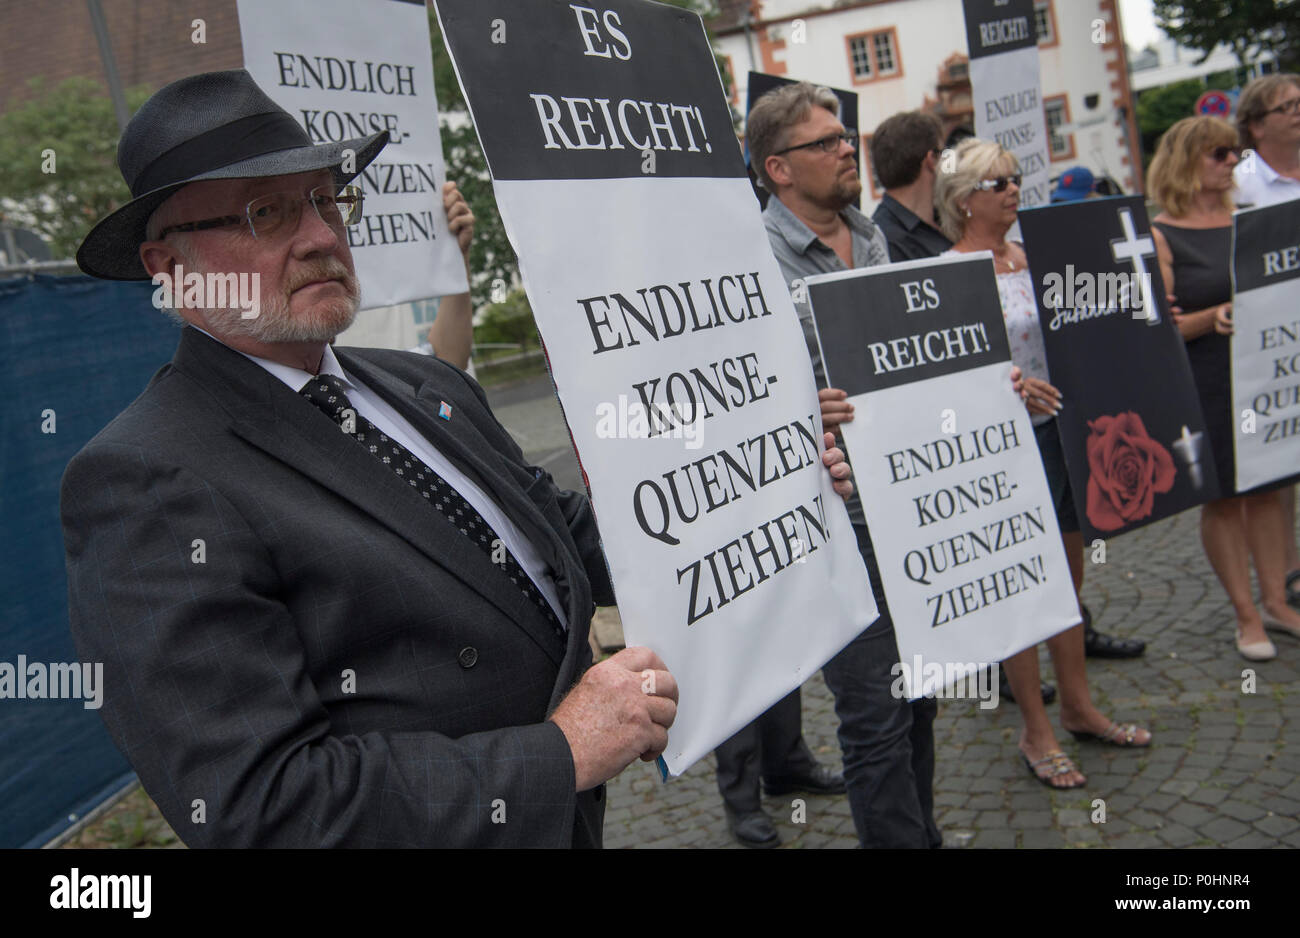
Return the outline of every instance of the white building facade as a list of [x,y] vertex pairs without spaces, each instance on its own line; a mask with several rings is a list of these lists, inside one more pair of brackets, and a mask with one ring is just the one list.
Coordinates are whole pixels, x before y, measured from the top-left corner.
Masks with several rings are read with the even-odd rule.
[[[750,70],[856,91],[859,96],[858,127],[862,137],[864,172],[863,209],[870,214],[881,194],[868,168],[867,146],[873,128],[896,112],[919,109],[936,112],[947,127],[973,127],[964,21],[961,0],[867,0],[863,2],[815,3],[808,0],[737,0],[720,4],[721,14],[712,22],[718,48],[732,74],[733,105],[743,113]],[[1115,0],[1036,0],[1043,97],[1050,136],[1052,178],[1074,165],[1086,165],[1096,177],[1109,176],[1129,193],[1141,191],[1141,162],[1123,38]]]

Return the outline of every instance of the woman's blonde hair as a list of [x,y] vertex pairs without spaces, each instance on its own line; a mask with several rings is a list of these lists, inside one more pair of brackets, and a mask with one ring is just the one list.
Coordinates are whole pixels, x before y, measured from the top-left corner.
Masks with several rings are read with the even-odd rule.
[[[1180,120],[1167,130],[1158,142],[1155,155],[1149,167],[1147,179],[1147,194],[1172,217],[1179,218],[1187,214],[1193,198],[1201,189],[1201,159],[1208,150],[1220,146],[1236,146],[1238,142],[1237,130],[1223,118],[1209,116],[1196,116]],[[1223,207],[1230,212],[1233,207],[1231,191],[1226,189],[1222,196]]]
[[940,162],[940,171],[936,180],[934,196],[942,232],[954,243],[962,239],[966,223],[966,213],[962,204],[975,190],[975,185],[987,176],[1002,173],[1001,167],[1006,167],[1005,174],[1019,173],[1019,164],[1014,155],[999,144],[971,137],[961,142],[955,150],[956,165],[949,172],[944,163],[950,158],[947,154]]

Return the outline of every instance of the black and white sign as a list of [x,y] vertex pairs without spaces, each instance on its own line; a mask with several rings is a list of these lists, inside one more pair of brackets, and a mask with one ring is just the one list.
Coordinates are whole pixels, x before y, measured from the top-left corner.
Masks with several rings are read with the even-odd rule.
[[1059,204],[1020,212],[1019,220],[1034,284],[1051,383],[1061,391],[1064,409],[1057,417],[1079,521],[1086,541],[1116,535],[1170,516],[1218,496],[1218,482],[1201,407],[1181,335],[1170,315],[1143,200],[1139,197],[1116,197]]
[[1234,264],[1233,333],[1231,341],[1237,491],[1243,491],[1300,473],[1300,305],[1297,301],[1297,282],[1300,278],[1300,201],[1291,201],[1234,213]]
[[439,0],[439,18],[494,179],[500,213],[515,249],[573,439],[588,479],[629,645],[647,645],[659,653],[680,685],[680,705],[664,762],[677,775],[802,682],[878,615],[845,510],[821,464],[821,425],[814,381],[799,324],[753,198],[710,47],[698,17],[677,8],[634,0],[590,6],[556,1]]
[[970,64],[970,75],[976,135],[983,140],[995,141],[1015,155],[1024,176],[1021,188],[1021,205],[1028,207],[1048,203],[1050,194],[1049,149],[1042,92],[1033,0],[963,0]]
[[1010,352],[989,252],[918,261],[809,277],[807,287],[830,386],[845,389],[857,413],[841,429],[853,464],[903,662],[921,661],[921,667],[902,669],[909,698],[935,693],[986,663],[1000,661],[1079,622],[1078,609],[1059,530],[1028,412],[1012,386]]
[[406,0],[237,0],[245,67],[265,92],[302,123],[315,143],[338,142],[388,130],[391,141],[354,181],[365,192],[364,217],[348,234],[366,308],[381,307],[429,297],[463,293],[468,289],[463,259],[448,229],[441,193],[446,174],[440,138],[426,5]]

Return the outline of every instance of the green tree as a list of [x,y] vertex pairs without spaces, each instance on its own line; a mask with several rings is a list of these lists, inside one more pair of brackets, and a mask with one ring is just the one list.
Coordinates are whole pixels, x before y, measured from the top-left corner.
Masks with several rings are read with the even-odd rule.
[[1148,163],[1161,135],[1177,121],[1196,114],[1195,103],[1207,89],[1230,90],[1238,86],[1238,76],[1232,71],[1210,74],[1203,79],[1188,79],[1144,91],[1139,97],[1136,110],[1144,157],[1144,165]]
[[430,7],[429,18],[434,76],[440,119],[440,128],[448,179],[456,181],[475,217],[475,235],[470,249],[471,297],[474,308],[486,305],[495,296],[499,299],[501,295],[496,288],[508,290],[518,273],[517,259],[506,235],[495,200],[489,172],[434,11]]
[[530,306],[523,290],[517,289],[510,292],[502,302],[488,306],[480,316],[480,322],[474,327],[475,341],[481,343],[505,343],[518,344],[526,348],[530,345],[537,345],[537,331]]
[[1294,70],[1300,57],[1300,0],[1154,0],[1154,11],[1158,25],[1182,46],[1202,52],[1198,62],[1204,61],[1219,43],[1231,48],[1243,69],[1252,65],[1262,53],[1275,53],[1283,70]]
[[1143,156],[1144,168],[1149,163],[1159,139],[1171,125],[1184,118],[1193,116],[1195,103],[1206,87],[1201,79],[1188,79],[1145,91],[1139,97],[1136,109]]
[[[7,200],[9,211],[0,211],[0,221],[34,230],[49,240],[54,257],[69,259],[95,222],[131,198],[116,166],[116,148],[119,132],[113,106],[105,90],[96,81],[80,77],[67,79],[50,90],[40,78],[29,81],[29,96],[24,102],[9,105],[0,116],[0,166],[6,167],[0,196]],[[149,95],[149,89],[142,87],[127,91],[127,106],[134,112]]]

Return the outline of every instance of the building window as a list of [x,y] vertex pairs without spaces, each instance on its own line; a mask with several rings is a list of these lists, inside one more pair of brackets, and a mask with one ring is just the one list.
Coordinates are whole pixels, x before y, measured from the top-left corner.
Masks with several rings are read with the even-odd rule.
[[891,74],[897,72],[891,33],[878,33],[873,38],[878,73],[882,75]]
[[1076,154],[1073,133],[1060,133],[1060,128],[1070,122],[1070,117],[1067,95],[1045,98],[1045,113],[1049,142],[1050,156],[1053,161],[1074,158]]
[[902,64],[899,56],[896,29],[890,29],[854,35],[846,37],[850,70],[854,84],[861,84],[884,78],[898,77],[902,75]]
[[1055,25],[1054,12],[1051,0],[1035,0],[1034,7],[1034,14],[1038,45],[1044,47],[1057,45],[1057,38]]
[[868,80],[872,77],[873,71],[867,36],[859,36],[850,38],[849,43],[852,73],[855,80]]

